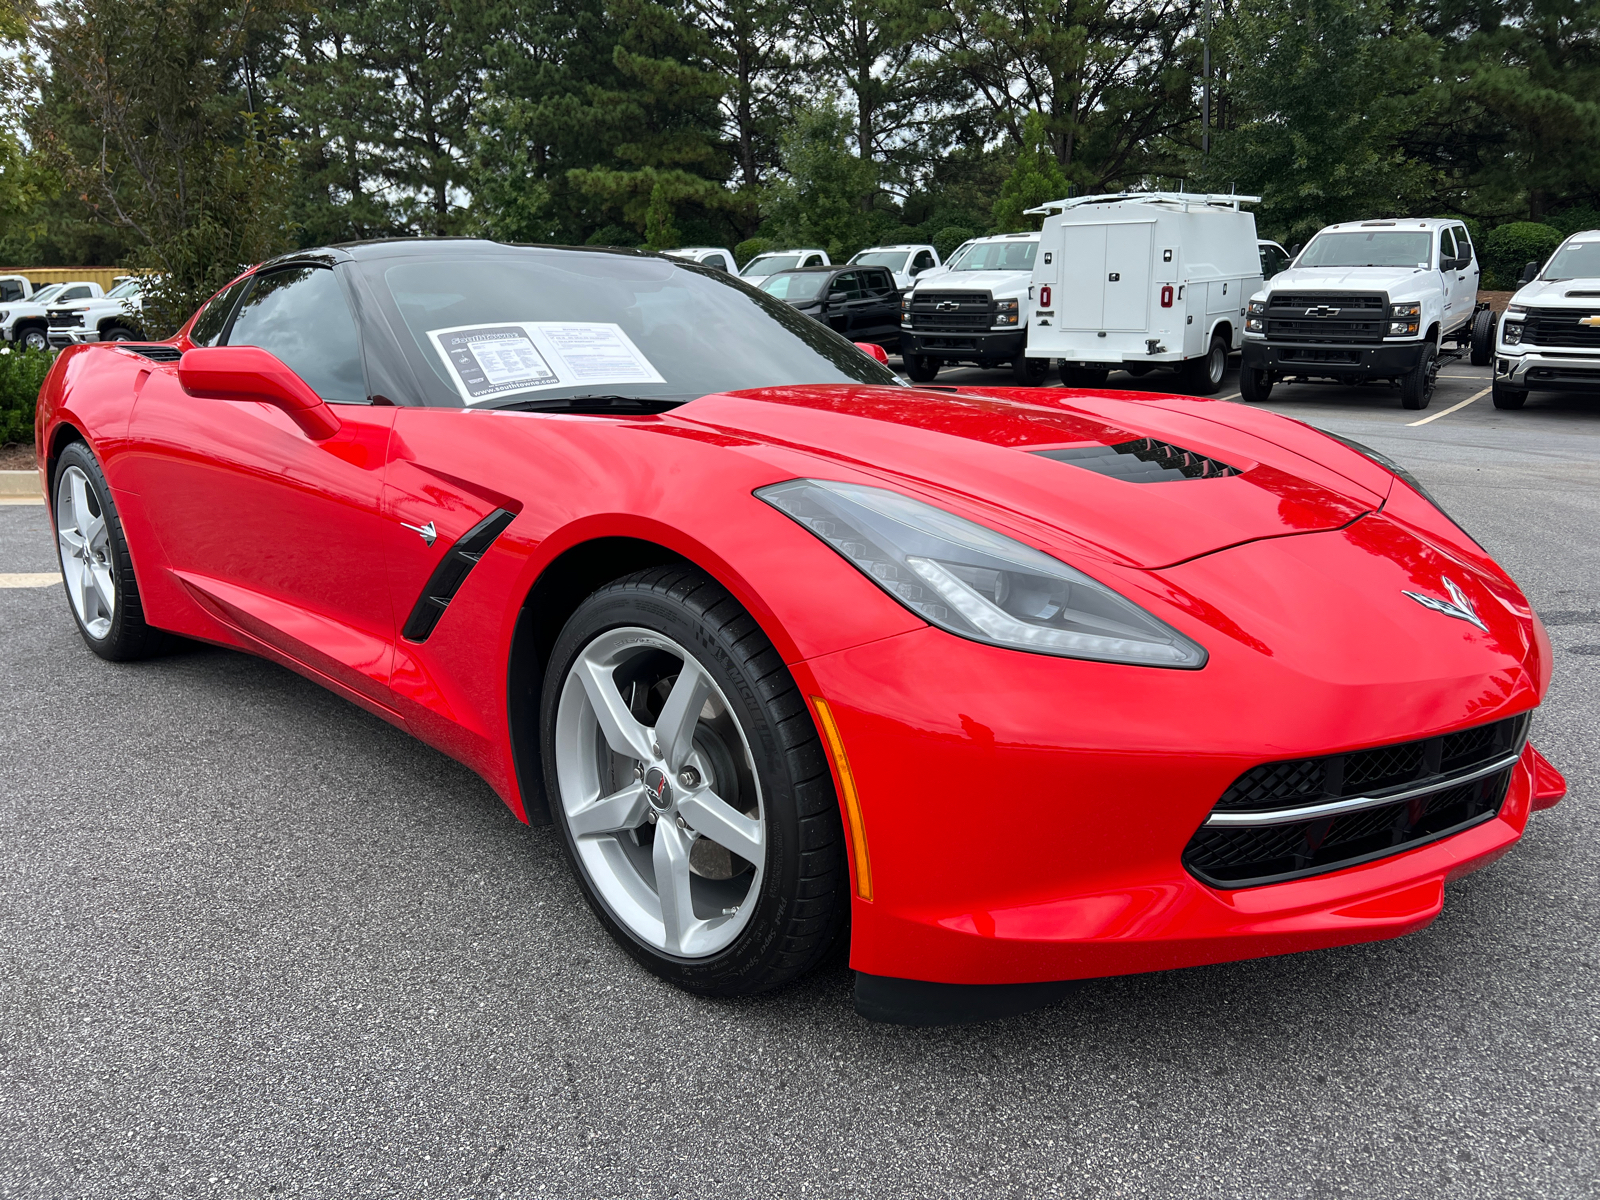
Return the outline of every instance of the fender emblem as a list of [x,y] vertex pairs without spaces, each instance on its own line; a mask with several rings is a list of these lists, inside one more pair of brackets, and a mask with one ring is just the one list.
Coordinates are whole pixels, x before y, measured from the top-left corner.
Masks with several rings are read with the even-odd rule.
[[1403,590],[1402,594],[1428,609],[1472,624],[1488,633],[1487,627],[1481,619],[1471,601],[1459,587],[1450,578],[1444,578],[1443,582],[1451,598],[1447,601],[1410,591]]
[[434,523],[430,520],[427,524],[419,526],[401,522],[404,527],[418,533],[422,538],[427,546],[431,548],[437,538],[437,533]]

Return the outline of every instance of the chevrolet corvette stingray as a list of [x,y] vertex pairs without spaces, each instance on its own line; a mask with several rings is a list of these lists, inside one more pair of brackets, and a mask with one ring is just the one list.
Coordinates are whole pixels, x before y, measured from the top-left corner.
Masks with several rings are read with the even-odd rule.
[[300,252],[256,267],[218,293],[168,342],[72,346],[60,355],[39,397],[36,439],[70,610],[88,647],[107,660],[140,659],[176,636],[241,649],[299,672],[473,768],[524,822],[553,824],[595,916],[648,970],[700,995],[748,994],[796,978],[846,935],[862,1013],[910,1024],[997,1015],[1049,1000],[1082,980],[1395,937],[1428,924],[1441,910],[1445,882],[1501,856],[1566,785],[1526,738],[1552,669],[1547,635],[1513,580],[1401,469],[1378,454],[1270,413],[1203,398],[1055,389],[913,388],[841,336],[726,273],[642,252],[409,239]]

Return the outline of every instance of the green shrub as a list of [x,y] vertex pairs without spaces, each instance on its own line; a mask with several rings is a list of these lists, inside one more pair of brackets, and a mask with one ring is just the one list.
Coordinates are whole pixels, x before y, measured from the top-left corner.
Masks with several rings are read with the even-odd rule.
[[964,242],[978,235],[971,229],[958,226],[948,226],[939,230],[932,238],[932,243],[939,254],[941,262],[948,260],[949,256]]
[[1570,207],[1558,213],[1549,214],[1546,223],[1558,229],[1566,236],[1571,236],[1576,233],[1591,230],[1600,229],[1600,209],[1586,204]]
[[1484,277],[1481,286],[1491,289],[1515,289],[1527,263],[1531,261],[1543,264],[1564,239],[1562,232],[1550,225],[1531,222],[1514,222],[1494,228],[1483,241],[1483,257]]
[[741,268],[758,255],[774,247],[771,239],[756,237],[741,242],[732,249],[737,265]]
[[22,349],[11,345],[0,346],[0,445],[31,442],[33,438],[35,410],[39,391],[55,357],[51,351]]

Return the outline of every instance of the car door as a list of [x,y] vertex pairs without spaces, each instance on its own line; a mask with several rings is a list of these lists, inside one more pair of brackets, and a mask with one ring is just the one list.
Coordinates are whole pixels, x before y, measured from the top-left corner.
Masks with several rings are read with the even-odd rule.
[[851,337],[863,296],[858,271],[847,271],[835,276],[828,285],[825,295],[824,321],[843,336]]
[[1461,296],[1453,313],[1463,322],[1469,319],[1476,310],[1480,273],[1480,269],[1467,229],[1457,225],[1454,229],[1458,265],[1456,282]]
[[1448,333],[1460,322],[1458,277],[1460,273],[1455,264],[1456,248],[1452,230],[1448,227],[1440,230],[1439,237],[1438,262],[1443,296],[1442,317],[1442,331]]
[[861,316],[851,335],[854,341],[875,343],[889,349],[897,348],[899,336],[899,294],[891,272],[885,268],[872,268],[858,272],[862,280],[864,298],[859,312]]
[[152,371],[135,402],[130,431],[130,488],[140,493],[173,573],[207,611],[387,712],[395,626],[386,575],[382,486],[395,408],[368,402],[360,339],[348,292],[329,265],[301,261],[253,276],[219,339],[221,345],[256,345],[276,355],[329,404],[341,426],[332,436],[315,441],[278,408],[266,403],[195,398],[182,391],[176,371]]

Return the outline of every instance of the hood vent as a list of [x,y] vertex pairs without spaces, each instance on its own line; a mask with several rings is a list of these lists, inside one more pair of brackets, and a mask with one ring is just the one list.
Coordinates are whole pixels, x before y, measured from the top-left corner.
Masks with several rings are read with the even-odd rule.
[[1563,294],[1568,298],[1600,298],[1600,291],[1592,290],[1568,290]]
[[1089,446],[1037,451],[1042,456],[1096,472],[1111,477],[1139,483],[1227,477],[1240,474],[1239,469],[1195,452],[1152,438],[1143,438],[1111,446]]

